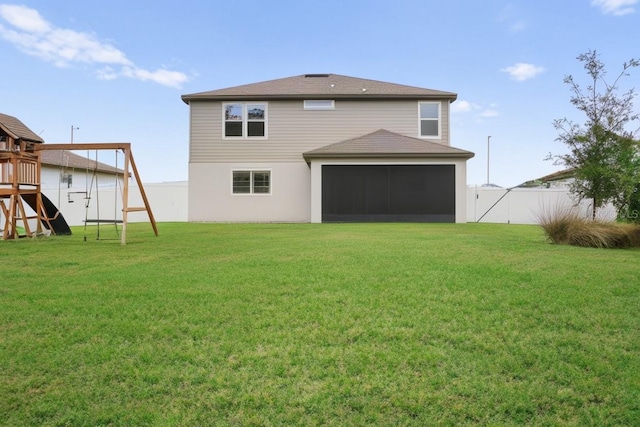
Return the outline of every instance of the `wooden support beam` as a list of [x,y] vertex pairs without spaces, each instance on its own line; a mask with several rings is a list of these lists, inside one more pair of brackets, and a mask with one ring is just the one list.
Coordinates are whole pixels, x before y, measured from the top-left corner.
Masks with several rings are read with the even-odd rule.
[[126,239],[128,208],[128,193],[129,189],[128,185],[129,183],[129,172],[131,152],[130,149],[124,149],[124,167],[125,173],[123,191],[123,220],[121,234],[121,244],[124,245],[126,244]]
[[133,172],[140,192],[153,229],[156,236],[158,236],[158,231],[154,217],[147,197],[140,177],[133,156],[130,152],[130,161]]
[[116,149],[125,150],[130,149],[131,144],[122,142],[104,143],[78,143],[42,144],[38,144],[35,148],[36,151],[54,150],[65,150],[69,151],[78,150],[118,150]]
[[[42,194],[39,192],[37,195],[37,206],[39,210],[38,214],[40,217],[40,221],[38,221],[39,227],[43,220],[47,225],[47,229],[51,231],[51,234],[55,234],[54,229],[50,221],[56,219],[60,212],[58,206],[58,211],[54,217],[55,218],[49,218],[46,212],[42,198]],[[41,227],[38,231],[38,235],[42,233]]]
[[50,231],[52,229],[47,217],[45,220],[46,214],[44,211],[44,207],[42,199],[41,186],[41,153],[36,151],[36,182],[38,186],[38,191],[36,195],[36,207],[35,211],[39,218],[36,221],[36,235],[41,235],[43,232],[42,225],[42,221],[47,221]]
[[[26,235],[31,237],[31,232],[30,227],[28,221],[29,217],[27,217],[26,211],[23,204],[22,199],[22,198],[18,196],[16,197],[19,213],[21,216]],[[16,236],[17,234],[17,223],[16,225]]]
[[8,238],[8,229],[10,225],[10,220],[9,211],[6,206],[4,202],[4,200],[0,200],[0,211],[1,209],[5,219],[3,228],[2,229],[3,234],[2,235],[2,239],[5,240]]
[[8,228],[8,232],[7,239],[13,239],[17,238],[16,233],[16,200],[19,196],[15,195],[11,195],[9,203],[10,204],[9,209],[9,213],[10,223]]

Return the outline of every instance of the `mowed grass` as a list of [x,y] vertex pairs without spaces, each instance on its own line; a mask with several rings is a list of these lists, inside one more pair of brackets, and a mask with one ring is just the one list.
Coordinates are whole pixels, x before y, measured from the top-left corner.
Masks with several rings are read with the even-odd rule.
[[130,224],[126,247],[115,241],[95,241],[92,233],[84,243],[82,228],[74,229],[75,236],[0,242],[0,424],[11,426],[41,425],[132,426],[294,426],[559,425],[640,425],[640,251],[581,248],[549,244],[537,226],[468,224],[182,224],[159,224],[160,236],[155,238],[148,224]]

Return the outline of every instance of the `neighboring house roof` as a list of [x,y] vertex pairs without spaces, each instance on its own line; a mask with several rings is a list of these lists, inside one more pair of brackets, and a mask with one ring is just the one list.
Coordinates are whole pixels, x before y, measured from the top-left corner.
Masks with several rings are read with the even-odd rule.
[[318,158],[403,158],[409,157],[430,158],[461,158],[468,159],[473,157],[475,153],[446,145],[423,140],[398,134],[384,129],[381,129],[372,133],[359,137],[336,143],[303,153],[303,157],[307,160]]
[[568,180],[574,178],[575,172],[575,168],[570,168],[564,170],[555,172],[539,178],[534,180],[526,181],[518,187],[538,187],[545,184]]
[[66,150],[41,150],[41,164],[46,165],[84,170],[88,170],[91,174],[94,171],[122,175],[124,174],[124,170],[112,166],[107,164],[95,161]]
[[454,93],[359,78],[333,74],[306,74],[297,76],[238,86],[222,89],[183,95],[182,100],[188,104],[193,100],[254,100],[258,98],[263,99],[323,99],[356,98],[425,99],[448,99],[453,102],[458,96]]
[[32,131],[17,118],[4,114],[0,113],[0,129],[12,138],[19,141],[21,139],[27,141],[40,143],[44,143],[43,139]]

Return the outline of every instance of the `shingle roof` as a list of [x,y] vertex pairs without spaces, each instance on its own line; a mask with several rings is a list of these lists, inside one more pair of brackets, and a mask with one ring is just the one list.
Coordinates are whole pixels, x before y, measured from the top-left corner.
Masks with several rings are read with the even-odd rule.
[[0,113],[0,129],[7,133],[11,137],[17,140],[21,139],[32,142],[43,143],[44,141],[43,139],[32,131],[18,119],[12,116]]
[[449,99],[453,102],[458,96],[454,93],[365,79],[333,74],[307,74],[296,76],[204,92],[182,95],[183,101],[188,104],[191,100],[226,100],[259,98],[264,99],[327,99],[350,98],[389,98],[396,99],[400,98],[423,99]]
[[359,137],[336,143],[303,153],[305,160],[317,158],[398,158],[402,157],[425,158],[463,158],[468,159],[473,157],[475,153],[446,145],[423,140],[398,134],[384,129],[381,129],[372,133]]
[[89,170],[91,174],[94,171],[122,175],[124,174],[124,170],[104,163],[95,161],[66,150],[43,150],[41,153],[41,163],[44,165],[72,168],[84,170]]
[[575,168],[570,168],[564,170],[558,171],[544,176],[539,178],[527,181],[520,185],[519,187],[537,187],[541,185],[558,181],[568,180],[575,177]]

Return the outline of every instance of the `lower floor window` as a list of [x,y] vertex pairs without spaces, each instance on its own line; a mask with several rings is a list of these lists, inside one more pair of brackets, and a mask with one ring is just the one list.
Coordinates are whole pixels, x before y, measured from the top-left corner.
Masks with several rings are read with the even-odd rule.
[[233,171],[233,194],[270,194],[270,171]]

